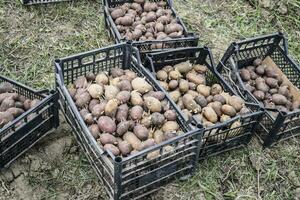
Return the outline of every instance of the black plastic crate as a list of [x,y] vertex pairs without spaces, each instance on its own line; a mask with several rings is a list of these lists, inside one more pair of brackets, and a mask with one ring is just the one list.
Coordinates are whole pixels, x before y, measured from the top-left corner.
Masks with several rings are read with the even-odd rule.
[[[182,25],[184,37],[180,38],[171,39],[163,40],[158,40],[136,41],[132,41],[133,46],[137,47],[139,50],[143,61],[147,53],[173,49],[185,47],[193,47],[198,45],[199,37],[194,33],[188,32],[186,27],[183,22],[178,16],[176,12],[172,6],[172,2],[170,0],[166,0],[166,7],[171,9],[174,17],[175,17],[178,23]],[[113,20],[110,14],[109,9],[114,7],[119,6],[125,3],[133,3],[133,0],[124,0],[120,1],[112,0],[103,0],[103,7],[104,11],[105,25],[108,30],[109,36],[113,38],[116,43],[126,42],[126,39],[120,35],[120,33],[117,29],[116,25]],[[158,44],[161,44],[161,48],[154,48],[152,47]],[[150,0],[150,2],[156,2],[159,0]]]
[[58,127],[59,123],[58,106],[58,93],[53,91],[52,92],[44,91],[37,91],[23,85],[0,75],[0,83],[7,82],[11,84],[17,93],[23,95],[27,98],[32,99],[37,99],[41,100],[39,104],[35,107],[27,111],[0,129],[0,162],[0,168],[6,167],[30,148],[41,139],[54,129]]
[[[171,101],[170,104],[178,113],[178,122],[181,128],[185,133],[174,138],[130,156],[126,157],[116,157],[109,152],[103,151],[97,143],[89,131],[73,101],[69,94],[66,86],[74,81],[78,77],[84,75],[89,72],[97,73],[101,71],[107,71],[113,67],[133,70],[140,76],[145,77],[152,86],[157,90],[162,91],[161,87],[152,78],[151,74],[141,66],[139,56],[136,49],[127,43],[123,43],[61,59],[56,60],[56,79],[57,89],[60,94],[60,103],[61,109],[65,116],[67,121],[73,129],[74,135],[103,184],[110,198],[115,199],[132,199],[143,198],[156,191],[163,185],[175,179],[186,177],[193,173],[197,163],[199,147],[204,129],[193,128],[193,132],[191,126],[180,114],[177,107]],[[151,160],[146,159],[147,154],[157,150],[161,153],[158,158]],[[167,153],[165,147],[169,145],[174,146],[174,151]],[[132,56],[135,52],[138,59]]]
[[53,3],[57,2],[70,1],[68,0],[21,0],[21,3],[25,5],[41,4],[48,3]]
[[[240,77],[238,70],[252,63],[257,58],[265,59],[268,55],[293,84],[298,88],[300,88],[300,70],[295,61],[288,55],[287,41],[283,33],[274,33],[276,34],[267,35],[232,43],[227,50],[217,67],[217,70],[231,86],[248,100],[252,102],[259,103],[259,101],[249,92],[245,92],[246,88]],[[282,141],[300,134],[300,110],[296,110],[288,113],[280,111],[276,109],[266,109],[265,114],[257,130],[258,136],[263,143],[264,147],[268,147],[280,141]],[[271,112],[277,113],[277,117],[271,114]]]
[[[246,106],[253,112],[241,116],[237,116],[225,122],[216,124],[215,126],[205,128],[203,139],[203,143],[201,145],[199,159],[201,159],[240,147],[248,144],[254,134],[254,127],[258,125],[258,121],[262,116],[263,112],[258,104],[250,103],[246,102]],[[227,85],[220,75],[215,71],[211,51],[206,47],[202,48],[200,47],[192,47],[163,52],[148,54],[144,66],[150,70],[154,74],[168,64],[172,66],[181,62],[189,61],[195,64],[202,64],[207,66],[209,70],[205,74],[207,85],[211,85],[215,83],[218,83],[222,85],[224,90],[225,91],[232,95],[237,94],[237,93],[233,91],[231,87]],[[232,124],[239,120],[242,124],[234,128],[230,128]]]

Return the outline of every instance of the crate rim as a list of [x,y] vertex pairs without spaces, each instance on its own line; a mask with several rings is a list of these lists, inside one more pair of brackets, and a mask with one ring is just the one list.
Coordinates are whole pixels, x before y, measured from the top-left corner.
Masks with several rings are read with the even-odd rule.
[[[85,53],[89,54],[94,53],[100,50],[107,49],[109,49],[113,47],[119,47],[124,45],[128,45],[128,43],[119,43],[121,44],[112,45],[107,47],[101,48],[96,49],[91,51],[83,52],[80,54],[78,54],[60,59],[56,59],[54,64],[55,66],[55,72],[57,81],[65,95],[66,99],[74,113],[76,117],[77,118],[78,118],[81,125],[84,130],[87,134],[89,142],[90,142],[97,151],[98,155],[103,155],[107,154],[111,157],[114,162],[119,163],[125,163],[129,161],[133,158],[138,156],[145,155],[150,152],[158,149],[166,145],[166,144],[175,142],[183,138],[188,135],[203,134],[204,129],[203,127],[196,124],[197,128],[193,129],[195,130],[190,130],[181,135],[175,137],[169,140],[143,150],[136,154],[128,156],[129,157],[122,158],[119,156],[114,156],[110,151],[106,151],[100,148],[100,147],[97,143],[97,142],[92,136],[87,126],[80,115],[78,110],[68,91],[64,82],[61,66],[61,62],[70,60],[70,59],[78,57]],[[151,75],[147,70],[143,70],[147,73],[151,76]],[[137,58],[132,61],[138,62]],[[134,58],[133,54],[130,58]],[[142,66],[141,62],[139,66]],[[132,47],[131,44],[130,47]],[[189,126],[191,126],[190,123]]]

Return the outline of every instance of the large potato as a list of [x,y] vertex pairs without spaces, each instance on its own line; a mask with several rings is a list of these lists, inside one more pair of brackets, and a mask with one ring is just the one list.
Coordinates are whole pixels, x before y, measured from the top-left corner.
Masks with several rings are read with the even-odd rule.
[[210,122],[215,123],[218,121],[218,117],[216,113],[212,107],[204,107],[202,110],[202,112],[205,118],[210,121]]
[[145,104],[148,109],[152,112],[161,112],[162,106],[161,107],[161,102],[157,99],[153,97],[147,97],[143,100],[145,100]]
[[134,79],[133,79],[131,83],[134,90],[138,91],[139,93],[143,94],[152,90],[153,90],[152,86],[143,78],[138,77]]
[[99,117],[98,121],[98,125],[101,131],[108,133],[112,133],[111,134],[115,132],[116,130],[116,125],[113,119],[107,116],[102,116],[100,117]]

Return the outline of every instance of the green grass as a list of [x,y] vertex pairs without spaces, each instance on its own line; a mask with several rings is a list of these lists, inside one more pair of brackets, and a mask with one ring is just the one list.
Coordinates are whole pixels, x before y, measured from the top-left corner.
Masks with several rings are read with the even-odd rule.
[[[51,4],[47,5],[24,7],[18,1],[2,0],[0,4],[0,73],[36,88],[45,88],[53,86],[54,78],[53,60],[57,58],[105,46],[113,43],[108,37],[104,25],[103,14],[99,2],[92,0],[80,0],[69,3]],[[259,199],[278,200],[293,199],[295,189],[300,186],[300,150],[299,139],[292,139],[275,146],[269,150],[262,150],[257,141],[253,141],[249,147],[220,155],[201,162],[197,171],[192,178],[184,182],[177,181],[165,187],[153,199],[213,199]],[[298,62],[300,58],[300,17],[293,9],[300,7],[297,0],[289,1],[292,6],[288,15],[282,15],[275,10],[264,9],[259,6],[251,6],[246,0],[178,0],[174,0],[175,8],[189,29],[200,35],[200,45],[208,45],[213,51],[217,63],[229,44],[235,40],[274,32],[281,30],[287,34],[289,41],[289,51]],[[96,176],[83,155],[79,153],[79,159],[75,160],[73,155],[66,155],[58,164],[50,163],[50,168],[27,176],[32,187],[42,187],[46,190],[43,194],[44,199],[57,199],[63,192],[70,196],[68,198],[77,197],[82,199],[103,198],[103,187],[97,183]],[[94,188],[90,190],[86,189],[89,184]]]

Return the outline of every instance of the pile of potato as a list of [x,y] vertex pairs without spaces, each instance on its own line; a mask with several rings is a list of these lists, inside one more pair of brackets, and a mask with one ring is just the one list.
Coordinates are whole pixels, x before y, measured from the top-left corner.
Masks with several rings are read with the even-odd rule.
[[[70,94],[79,110],[82,117],[94,137],[102,148],[109,151],[116,156],[126,156],[134,154],[149,147],[153,146],[178,135],[181,131],[179,125],[176,121],[177,117],[177,113],[171,109],[169,103],[165,97],[164,93],[160,91],[154,91],[153,87],[143,77],[138,77],[136,73],[131,70],[125,70],[117,68],[111,68],[109,74],[102,72],[98,74],[89,73],[85,76],[78,77],[68,89]],[[153,155],[149,154],[150,157],[159,155],[159,151],[155,151]],[[171,146],[167,146],[167,150],[171,150]]]
[[166,1],[155,2],[151,2],[143,0],[134,0],[134,3],[126,3],[118,7],[112,8],[110,9],[110,13],[112,18],[117,26],[117,28],[121,35],[125,37],[127,40],[131,40],[140,41],[157,39],[160,40],[174,38],[178,38],[183,36],[183,28],[181,24],[179,24],[173,15],[171,9],[166,8]]
[[4,82],[0,84],[0,128],[4,127],[7,124],[31,108],[35,107],[39,102],[38,98],[33,100],[28,99],[23,96],[18,94],[10,83],[6,82]]
[[[168,91],[172,99],[181,109],[187,119],[192,117],[201,122],[206,127],[212,126],[219,122],[224,122],[237,115],[249,113],[249,109],[245,107],[244,100],[237,96],[232,96],[228,93],[224,92],[222,86],[219,84],[207,85],[206,76],[208,69],[206,66],[197,64],[192,64],[188,61],[180,63],[173,66],[168,65],[157,71],[156,76],[163,88]],[[238,124],[234,125],[238,127]]]
[[268,66],[262,63],[262,59],[257,59],[253,61],[253,65],[240,69],[239,73],[245,85],[246,89],[250,91],[254,96],[258,100],[263,103],[266,108],[276,108],[281,111],[289,112],[299,108],[300,102],[293,99],[293,97],[291,93],[288,85],[284,84],[282,78],[276,71],[272,66]]

